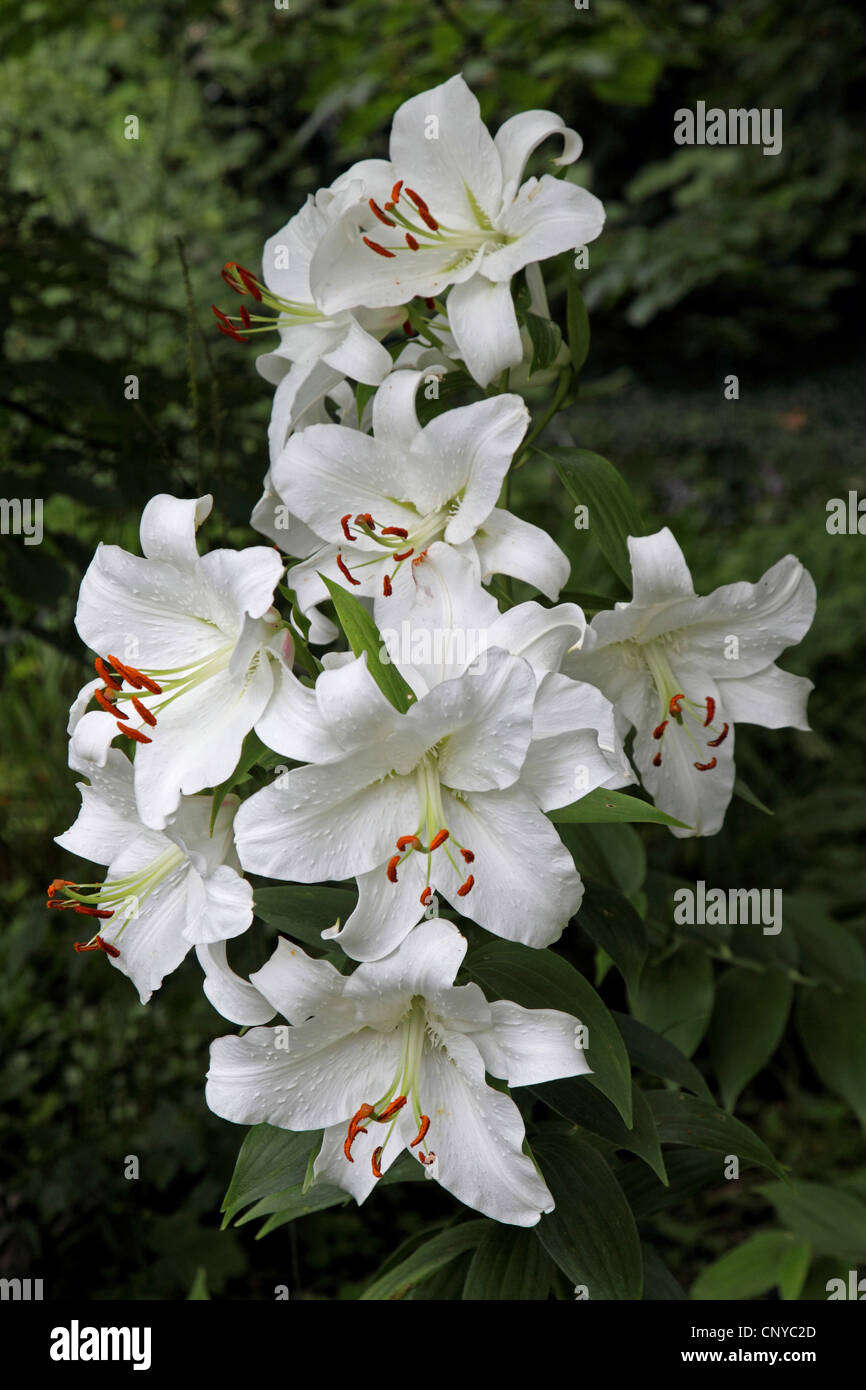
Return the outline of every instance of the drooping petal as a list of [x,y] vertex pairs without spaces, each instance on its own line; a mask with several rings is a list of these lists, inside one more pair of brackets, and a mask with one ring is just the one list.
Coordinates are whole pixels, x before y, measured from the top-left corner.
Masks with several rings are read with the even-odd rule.
[[388,776],[381,749],[373,747],[327,764],[292,770],[242,803],[235,822],[237,849],[245,869],[272,877],[303,883],[354,876],[386,863],[398,836],[414,829],[419,811],[414,777]]
[[[77,819],[67,831],[55,838],[56,843],[69,852],[95,863],[108,864],[125,846],[131,838],[140,836],[144,830],[138,816],[133,787],[133,765],[119,749],[109,749],[104,767],[96,763],[86,764],[78,769],[87,775],[90,785],[78,783],[82,804]],[[151,832],[161,843],[163,837]]]
[[275,1010],[266,998],[251,984],[236,974],[228,964],[225,940],[196,946],[196,955],[205,973],[203,988],[205,994],[213,1006],[224,1018],[238,1025],[247,1026],[266,1023],[273,1017]]
[[744,679],[718,680],[718,686],[728,718],[733,722],[755,723],[765,728],[791,727],[806,731],[810,728],[806,708],[809,695],[814,686],[812,680],[794,675],[772,664],[762,670]]
[[566,127],[561,117],[552,112],[541,110],[529,110],[518,114],[504,122],[493,139],[501,163],[503,179],[503,202],[509,202],[514,197],[521,183],[525,166],[534,150],[550,136],[562,136],[562,153],[552,161],[558,165],[569,164],[578,159],[582,151],[583,143],[577,132]]
[[520,785],[502,791],[471,793],[459,799],[449,795],[442,799],[452,837],[475,855],[471,868],[475,883],[467,894],[458,896],[464,870],[455,871],[439,850],[433,857],[433,883],[456,909],[496,935],[540,948],[556,941],[582,901],[583,885],[570,856],[550,822]]
[[633,601],[636,605],[647,607],[674,598],[694,596],[695,592],[690,571],[681,548],[669,528],[665,527],[658,532],[648,536],[627,538],[632,575]]
[[335,342],[322,355],[322,361],[343,375],[355,381],[377,386],[391,370],[392,360],[390,355],[377,339],[363,329],[354,317],[347,317],[339,336],[335,335]]
[[499,284],[477,272],[472,277],[454,285],[448,299],[449,324],[454,337],[457,353],[476,382],[484,388],[502,372],[519,364],[524,353],[508,276]]
[[447,1038],[447,1045],[424,1053],[419,1099],[432,1119],[426,1142],[436,1156],[429,1173],[463,1203],[496,1220],[519,1226],[534,1226],[543,1212],[553,1210],[553,1199],[529,1157],[521,1152],[525,1131],[519,1111],[510,1097],[485,1085],[484,1065],[474,1041],[453,1031]]
[[186,570],[194,570],[199,558],[196,541],[196,530],[210,513],[214,501],[210,493],[196,499],[180,499],[167,494],[158,494],[148,502],[142,514],[140,524],[140,537],[142,552],[146,558],[165,562]]
[[281,1016],[294,1025],[300,1025],[311,1017],[325,1013],[334,1002],[342,997],[346,981],[329,961],[311,958],[297,944],[281,938],[267,963],[249,977],[251,982]]
[[359,1018],[373,1027],[389,1026],[390,1018],[380,1016],[384,1000],[386,1012],[392,1000],[404,1000],[404,1009],[414,996],[426,997],[452,985],[465,955],[468,943],[455,926],[443,919],[433,918],[421,923],[388,955],[371,963],[361,964],[345,982],[345,998],[353,1000]]
[[535,682],[529,663],[495,648],[483,652],[465,675],[436,685],[406,716],[407,722],[416,721],[434,730],[447,730],[447,738],[438,755],[438,775],[449,787],[463,791],[485,791],[512,785],[519,777],[531,736]]
[[591,192],[573,183],[546,175],[539,180],[529,179],[499,220],[499,229],[511,240],[487,252],[482,263],[482,274],[494,282],[505,282],[529,263],[541,261],[592,241],[600,235],[605,221],[604,205]]
[[396,870],[396,884],[389,879],[382,865],[357,877],[358,900],[355,908],[339,932],[332,936],[348,956],[358,961],[378,961],[397,947],[419,922],[426,910],[419,898],[426,884],[426,857],[412,852]]
[[255,1028],[242,1037],[222,1037],[211,1045],[211,1061],[205,1095],[209,1108],[226,1119],[248,1125],[264,1122],[290,1130],[310,1130],[347,1122],[363,1102],[373,1103],[383,1094],[401,1059],[398,1034],[382,1035],[367,1029],[356,1031],[351,1009],[336,1001],[327,1016],[288,1030]]
[[490,1029],[473,1035],[473,1039],[483,1059],[486,1070],[493,1075],[505,1079],[511,1087],[539,1084],[556,1079],[589,1073],[591,1069],[578,1042],[580,1026],[575,1018],[561,1011],[552,1009],[527,1009],[511,1001],[498,1000],[491,1003],[492,1024]]
[[273,693],[263,713],[255,724],[257,734],[269,748],[297,761],[323,762],[340,756],[344,750],[323,718],[314,690],[305,686],[284,665],[275,663]]
[[586,627],[586,620],[581,607],[572,603],[562,603],[548,610],[532,600],[512,608],[497,617],[491,627],[489,642],[527,660],[539,681],[546,672],[558,672],[567,652],[582,642]]
[[707,597],[677,600],[646,632],[653,636],[656,629],[667,631],[684,629],[683,642],[690,662],[717,679],[735,679],[753,675],[775,661],[785,648],[799,642],[809,629],[815,613],[816,593],[814,582],[799,560],[790,554],[772,566],[756,584],[742,582],[720,587]]
[[569,561],[564,553],[545,531],[503,509],[494,508],[474,538],[485,579],[494,574],[501,573],[521,579],[537,588],[554,602],[570,573]]
[[140,814],[144,823],[161,829],[177,807],[181,793],[192,795],[206,787],[218,786],[238,765],[244,738],[264,712],[274,687],[270,661],[261,659],[240,688],[225,669],[161,710],[157,726],[150,730],[153,742],[138,749],[135,761],[135,791]]
[[359,657],[337,668],[326,670],[318,677],[315,688],[315,696],[322,721],[342,749],[348,751],[382,742],[397,729],[401,720],[394,707],[381,691],[369,671],[367,653],[363,652]]
[[456,497],[460,499],[445,528],[444,541],[456,545],[469,539],[493,510],[513,456],[524,436],[529,420],[528,410],[519,396],[506,394],[444,412],[432,420],[423,431],[424,447],[436,468],[430,482],[439,490],[438,505]]
[[238,936],[251,925],[253,918],[253,894],[251,886],[230,866],[222,865],[204,879],[196,873],[190,875],[188,890],[188,922],[184,932],[185,939],[192,944],[206,944]]

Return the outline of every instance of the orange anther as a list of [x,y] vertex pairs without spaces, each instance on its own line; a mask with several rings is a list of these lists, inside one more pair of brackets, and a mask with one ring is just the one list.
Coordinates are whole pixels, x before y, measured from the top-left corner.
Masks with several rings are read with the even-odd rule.
[[369,248],[376,253],[385,258],[394,258],[395,253],[386,249],[378,243],[373,241],[365,235],[361,238]]
[[457,891],[457,895],[463,897],[467,895],[474,885],[474,877],[471,873],[466,880]]
[[152,727],[156,725],[157,719],[147,707],[136,697],[132,697],[132,704],[136,711],[146,724]]
[[401,856],[395,854],[389,861],[386,871],[386,875],[390,882],[395,884],[398,882],[397,875],[397,866],[399,865]]
[[356,580],[351,574],[348,568],[344,562],[341,553],[338,553],[336,557],[336,563],[339,569],[349,583],[355,586],[360,586],[361,581]]
[[419,1132],[415,1139],[410,1143],[410,1147],[415,1147],[423,1141],[428,1131],[430,1124],[430,1120],[428,1116],[422,1114],[420,1118],[421,1120]]
[[716,700],[712,697],[707,697],[706,702],[707,711],[704,723],[704,727],[709,726],[714,718],[716,706]]
[[714,755],[710,762],[705,764],[695,762],[694,767],[701,772],[711,770],[717,766],[717,759]]
[[438,831],[431,841],[430,846],[430,851],[432,852],[442,845],[449,837],[450,832],[444,828]]
[[714,748],[720,746],[727,736],[729,731],[729,725],[726,721],[721,732],[715,739],[708,741],[708,746]]

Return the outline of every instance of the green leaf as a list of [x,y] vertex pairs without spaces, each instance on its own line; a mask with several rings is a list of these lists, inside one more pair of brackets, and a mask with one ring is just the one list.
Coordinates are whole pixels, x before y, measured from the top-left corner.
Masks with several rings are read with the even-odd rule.
[[783,1301],[798,1301],[803,1290],[812,1260],[813,1251],[808,1241],[797,1239],[783,1255],[780,1260],[778,1275],[778,1285]]
[[606,1140],[614,1146],[632,1152],[643,1160],[663,1183],[668,1182],[654,1117],[644,1095],[635,1084],[632,1089],[633,1122],[631,1127],[626,1127],[615,1108],[590,1082],[589,1076],[579,1076],[530,1087],[530,1091],[557,1113],[577,1125]]
[[293,1133],[267,1124],[259,1124],[249,1130],[240,1149],[232,1178],[221,1208],[224,1214],[223,1229],[227,1226],[238,1212],[255,1201],[303,1182],[310,1157],[320,1140],[320,1132]]
[[793,985],[789,976],[781,971],[769,970],[762,973],[733,966],[716,981],[715,999],[708,1037],[709,1045],[725,1108],[732,1111],[742,1090],[758,1073],[775,1051],[784,1033],[793,994]]
[[555,1266],[531,1230],[496,1223],[489,1226],[472,1258],[461,1295],[464,1301],[546,1301],[556,1274]]
[[793,1180],[762,1185],[759,1190],[774,1206],[782,1224],[812,1246],[817,1254],[855,1265],[866,1260],[866,1202],[851,1193],[812,1181]]
[[574,825],[561,834],[583,878],[598,878],[628,898],[643,886],[646,873],[646,854],[642,839],[632,825],[625,823],[610,823],[590,825]]
[[713,1097],[701,1073],[674,1043],[632,1017],[613,1010],[613,1016],[626,1046],[633,1065],[660,1079],[673,1081],[678,1085],[713,1103]]
[[768,816],[773,816],[775,813],[763,803],[745,782],[741,776],[737,775],[733,787],[733,793],[750,805],[762,812]]
[[533,1151],[556,1204],[553,1212],[545,1215],[533,1229],[542,1245],[573,1285],[586,1287],[590,1300],[636,1300],[641,1298],[643,1274],[640,1243],[635,1222],[627,1201],[608,1164],[595,1148],[575,1135],[541,1134],[533,1141]]
[[644,1276],[643,1301],[673,1301],[686,1300],[686,1295],[681,1286],[670,1272],[655,1249],[644,1242],[641,1246]]
[[711,1186],[719,1186],[720,1170],[718,1158],[699,1151],[670,1150],[665,1156],[669,1184],[666,1188],[643,1162],[636,1160],[625,1163],[617,1169],[617,1177],[637,1221],[649,1219],[665,1211],[682,1212],[683,1204],[692,1196]]
[[646,534],[646,526],[628,485],[616,468],[600,455],[575,447],[552,447],[537,451],[553,463],[573,503],[587,506],[589,514],[589,530],[614,572],[627,586],[631,587],[631,571],[626,538]]
[[527,1008],[557,1008],[574,1016],[587,1030],[588,1040],[584,1052],[593,1071],[589,1081],[611,1100],[628,1126],[632,1121],[631,1077],[626,1049],[611,1015],[593,988],[573,966],[550,950],[537,950],[518,943],[498,941],[470,951],[463,967],[463,972],[480,985],[488,997],[509,999]]
[[208,1290],[206,1270],[200,1266],[197,1269],[186,1301],[210,1301],[210,1296]]
[[639,1020],[674,1042],[687,1057],[694,1052],[705,1033],[713,1007],[714,980],[711,960],[702,947],[694,943],[687,943],[657,964],[645,967],[632,1004],[634,1014]]
[[617,792],[596,788],[572,804],[548,812],[549,819],[555,824],[594,823],[650,823],[687,828],[683,823],[659,810],[653,805],[636,797]]
[[371,615],[353,595],[336,583],[321,575],[336,609],[338,620],[356,657],[366,651],[368,669],[384,695],[399,712],[405,713],[416,698],[413,691],[393,664],[382,660],[381,654],[384,650],[384,644],[380,633]]
[[531,312],[526,315],[526,326],[532,343],[533,353],[530,368],[530,376],[537,371],[545,370],[552,365],[562,344],[562,337],[559,327],[551,320]]
[[271,887],[254,887],[254,911],[259,918],[290,936],[322,949],[328,944],[321,939],[321,932],[330,927],[338,920],[344,924],[355,907],[358,896],[354,890],[324,885],[298,885],[293,884]]
[[697,1300],[741,1300],[756,1297],[780,1286],[786,1265],[792,1254],[801,1262],[805,1251],[807,1268],[810,1255],[810,1246],[793,1235],[782,1232],[765,1232],[751,1237],[715,1261],[701,1272],[691,1289],[691,1298]]
[[256,1240],[260,1240],[275,1229],[300,1217],[338,1205],[345,1205],[351,1200],[350,1195],[343,1189],[331,1184],[315,1182],[305,1193],[302,1182],[258,1202],[234,1223],[239,1227],[266,1215],[267,1219],[256,1234]]
[[806,989],[801,994],[796,1014],[797,1029],[811,1063],[822,1080],[832,1091],[843,1098],[856,1114],[861,1125],[866,1129],[866,1065],[866,984],[858,983],[845,991],[835,991],[825,988]]
[[253,729],[245,737],[237,766],[226,780],[214,789],[210,822],[210,833],[212,834],[220,808],[228,792],[243,779],[252,767],[265,755],[270,754],[271,750],[258,737]]
[[577,276],[572,263],[568,270],[566,320],[569,350],[575,374],[579,374],[588,356],[590,345],[590,323]]
[[360,1295],[360,1301],[376,1301],[400,1298],[412,1287],[467,1250],[476,1248],[491,1224],[485,1220],[473,1220],[448,1229],[435,1236],[425,1244],[417,1248],[404,1260],[373,1281]]
[[644,924],[633,907],[622,894],[591,879],[586,881],[586,894],[577,919],[578,926],[587,932],[593,941],[610,956],[625,981],[630,997],[638,987],[648,948]]
[[[764,1167],[779,1177],[784,1177],[784,1171],[762,1140],[748,1127],[725,1112],[697,1098],[667,1091],[647,1092],[647,1099],[656,1121],[661,1142],[682,1144],[694,1148],[710,1150],[721,1155],[735,1155],[743,1162]],[[719,1178],[723,1178],[723,1166],[719,1164]]]
[[377,389],[376,386],[366,383],[359,383],[356,387],[356,409],[359,426],[362,419],[365,407],[375,394]]

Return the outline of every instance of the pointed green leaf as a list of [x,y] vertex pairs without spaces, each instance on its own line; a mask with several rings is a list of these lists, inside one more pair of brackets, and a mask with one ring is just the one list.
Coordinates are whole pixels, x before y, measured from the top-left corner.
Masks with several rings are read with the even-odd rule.
[[[765,1144],[751,1129],[724,1111],[693,1097],[667,1091],[647,1092],[647,1098],[656,1121],[661,1142],[682,1144],[694,1148],[710,1150],[722,1156],[735,1155],[743,1162],[764,1167],[779,1177],[784,1177],[784,1171]],[[719,1177],[723,1176],[723,1163],[719,1163]]]
[[589,823],[649,823],[686,828],[684,823],[659,810],[649,802],[615,791],[600,789],[593,790],[577,801],[567,806],[550,811],[549,818],[554,824]]
[[405,713],[417,697],[392,662],[383,660],[383,653],[387,656],[381,635],[371,615],[353,595],[336,583],[321,575],[336,609],[338,620],[356,657],[366,651],[368,669],[384,695],[399,712]]

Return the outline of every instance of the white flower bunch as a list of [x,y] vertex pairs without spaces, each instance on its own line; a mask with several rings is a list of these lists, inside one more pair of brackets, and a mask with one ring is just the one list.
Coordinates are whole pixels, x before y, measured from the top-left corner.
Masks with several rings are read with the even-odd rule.
[[[336,1184],[362,1203],[404,1150],[461,1202],[501,1222],[530,1227],[555,1205],[530,1151],[519,1105],[487,1075],[516,1088],[592,1072],[593,1051],[580,1045],[582,1021],[559,1008],[525,1008],[456,979],[468,949],[461,923],[541,952],[558,940],[580,909],[584,885],[550,815],[586,798],[586,821],[605,795],[640,780],[674,835],[711,835],[721,827],[733,788],[735,723],[804,727],[809,682],[778,669],[775,658],[807,631],[816,606],[813,581],[793,556],[778,561],[758,584],[733,584],[700,598],[671,532],[629,537],[633,598],[587,620],[567,594],[570,561],[548,533],[510,507],[509,474],[529,460],[537,430],[517,386],[557,383],[553,409],[564,401],[577,369],[550,322],[540,264],[597,238],[605,220],[600,200],[566,176],[524,177],[529,156],[553,136],[559,175],[581,155],[581,138],[550,111],[516,114],[492,137],[462,76],[410,99],[395,113],[388,156],[356,163],[266,241],[261,277],[230,261],[223,279],[244,301],[238,316],[216,310],[222,331],[237,339],[276,329],[280,345],[257,360],[274,393],[264,492],[251,523],[273,543],[200,554],[195,535],[213,500],[154,496],[141,515],[141,557],[101,544],[83,580],[75,623],[96,667],[71,709],[69,765],[81,775],[82,812],[57,844],[108,869],[99,883],[52,882],[48,907],[96,918],[97,933],[75,949],[104,953],[147,1000],[195,945],[209,1000],[229,1020],[253,1031],[213,1042],[206,1094],[210,1109],[234,1123],[323,1132],[309,1181]],[[297,885],[356,884],[353,910],[325,933],[315,956],[283,936],[268,963],[246,980],[231,968],[225,943],[253,926],[256,892],[243,873]],[[547,599],[512,602],[512,579]],[[540,351],[539,326],[553,335],[550,353]],[[462,403],[438,400],[444,381]]]

